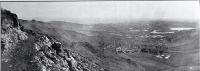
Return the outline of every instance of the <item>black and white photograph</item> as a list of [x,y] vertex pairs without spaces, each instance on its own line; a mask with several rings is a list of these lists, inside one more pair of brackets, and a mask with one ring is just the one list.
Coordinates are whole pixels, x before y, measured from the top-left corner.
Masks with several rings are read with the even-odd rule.
[[124,1],[30,1],[32,2],[25,1],[15,2],[9,1],[4,1],[0,2],[1,11],[1,71],[200,71],[200,49],[199,42],[200,34],[199,36],[200,8],[199,1],[158,1],[129,1]]

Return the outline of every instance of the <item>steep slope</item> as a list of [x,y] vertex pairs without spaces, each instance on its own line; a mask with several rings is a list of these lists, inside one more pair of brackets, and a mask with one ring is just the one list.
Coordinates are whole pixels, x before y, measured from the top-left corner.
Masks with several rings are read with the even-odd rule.
[[44,22],[33,20],[32,21],[26,20],[21,20],[18,22],[22,23],[22,27],[23,25],[25,29],[35,30],[33,31],[37,32],[44,33],[49,35],[57,37],[60,41],[70,42],[73,41],[86,41],[88,40],[88,36],[84,34],[77,32],[77,30],[81,28],[84,25],[79,24],[67,23],[69,22],[56,21]]
[[16,61],[15,57],[16,56],[12,54],[15,54],[15,49],[18,47],[16,47],[20,41],[26,40],[28,38],[27,33],[26,33],[22,31],[21,32],[20,26],[17,20],[17,15],[12,13],[9,11],[5,10],[1,10],[1,50],[2,48],[1,52],[1,56],[2,70],[6,70],[6,71],[11,68],[7,68],[10,67],[14,66],[10,64],[15,61]]
[[76,23],[67,22],[61,21],[50,21],[46,22],[34,20],[26,20],[20,19],[19,22],[21,22],[22,25],[26,27],[31,27],[32,25],[36,25],[37,26],[42,24],[43,25],[47,26],[49,28],[58,28],[66,30],[77,30],[83,26],[84,26],[84,25]]
[[69,50],[70,47],[64,46],[59,39],[55,38],[57,36],[53,36],[43,33],[36,33],[39,32],[35,29],[32,30],[24,29],[18,21],[17,15],[12,13],[9,11],[2,9],[1,10],[1,30],[2,34],[1,39],[1,49],[2,54],[1,55],[2,71],[99,71],[103,70],[101,66],[95,61],[89,58],[85,57],[84,57],[75,51]]

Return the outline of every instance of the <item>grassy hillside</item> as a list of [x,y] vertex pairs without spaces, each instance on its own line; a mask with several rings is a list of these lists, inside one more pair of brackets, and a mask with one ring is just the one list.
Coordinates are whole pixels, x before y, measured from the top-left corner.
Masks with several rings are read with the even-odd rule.
[[[58,21],[45,22],[37,21],[31,21],[21,20],[22,25],[27,29],[31,29],[36,32],[45,33],[49,35],[53,36],[64,43],[64,45],[69,46],[65,49],[71,49],[71,51],[81,54],[81,56],[89,58],[100,63],[106,71],[175,71],[184,71],[184,70],[188,71],[190,66],[194,68],[194,70],[189,70],[195,71],[199,65],[198,61],[199,49],[199,35],[195,25],[198,25],[194,22],[169,21],[163,21],[165,20],[159,21],[160,20],[152,21],[142,21],[134,22],[126,24],[121,23],[119,24],[106,24],[84,25],[74,23]],[[189,27],[195,29],[189,30],[185,30],[179,31],[169,30],[173,27]],[[163,54],[169,55],[169,58],[159,58],[158,56],[165,55]],[[123,48],[119,51],[117,49],[119,48]],[[184,69],[183,67],[189,67]]]

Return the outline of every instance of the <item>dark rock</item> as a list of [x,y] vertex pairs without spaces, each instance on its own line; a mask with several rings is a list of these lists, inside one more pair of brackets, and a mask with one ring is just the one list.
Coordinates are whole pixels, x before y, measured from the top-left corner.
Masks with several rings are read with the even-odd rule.
[[[90,61],[86,58],[80,55],[81,54],[73,53],[72,55],[72,52],[68,50],[64,50],[63,48],[64,46],[52,36],[47,35],[42,33],[37,33],[33,30],[25,29],[18,21],[17,15],[7,10],[3,9],[1,9],[1,33],[2,31],[1,38],[1,45],[2,52],[1,56],[2,56],[1,60],[3,68],[2,67],[3,71],[85,71],[100,71],[102,68],[98,65],[99,66],[93,68],[94,64],[91,59]],[[82,63],[82,60],[84,60],[87,62]],[[32,22],[36,22],[36,20],[32,20]],[[76,65],[78,64],[82,64],[80,66]],[[85,63],[88,66],[84,66]]]
[[56,50],[57,55],[58,54],[62,51],[61,48],[61,46],[62,48],[61,43],[57,42],[54,43],[50,46],[55,50]]

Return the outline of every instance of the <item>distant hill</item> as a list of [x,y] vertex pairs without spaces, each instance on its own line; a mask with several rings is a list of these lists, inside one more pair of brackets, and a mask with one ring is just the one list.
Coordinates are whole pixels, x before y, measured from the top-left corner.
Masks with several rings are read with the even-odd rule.
[[81,29],[83,25],[81,24],[74,23],[61,21],[55,21],[45,22],[33,20],[29,21],[30,20],[20,20],[20,22],[24,28],[32,30],[36,31],[34,32],[46,33],[46,34],[55,36],[59,39],[63,41],[67,41],[65,40],[72,41],[80,41],[87,40],[87,35],[81,33],[75,32],[80,29]]
[[75,23],[70,22],[58,21],[48,21],[50,22],[46,22],[48,23],[56,27],[56,26],[64,29],[71,30],[77,30],[83,26],[85,25],[81,24]]
[[52,21],[46,22],[33,20],[28,21],[30,20],[23,20],[21,19],[20,21],[22,24],[23,25],[26,27],[29,27],[31,25],[37,25],[37,24],[41,25],[45,25],[45,27],[54,28],[58,28],[66,30],[77,30],[83,26],[85,25],[81,24],[75,23],[60,21]]

